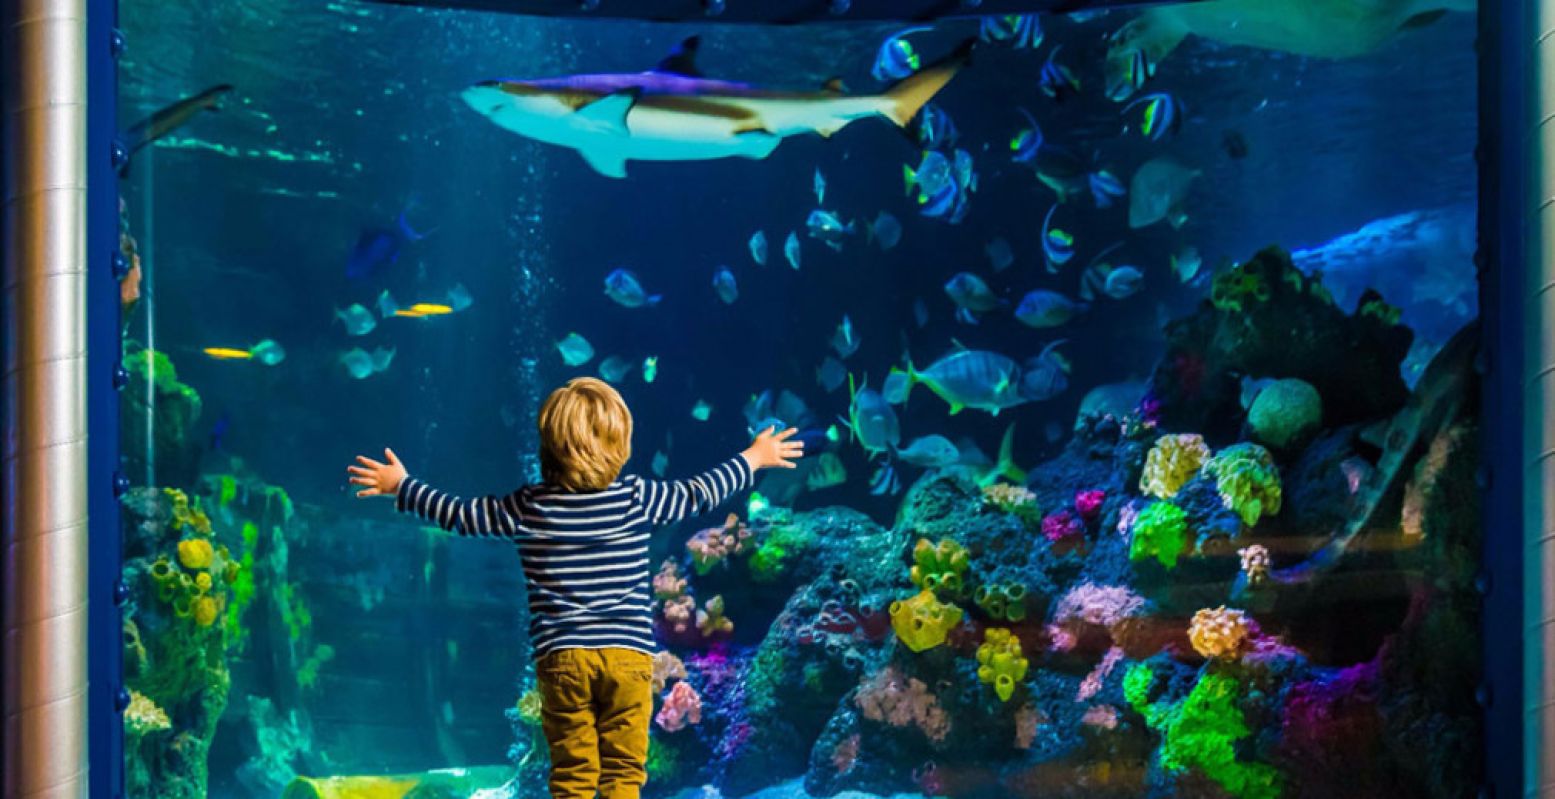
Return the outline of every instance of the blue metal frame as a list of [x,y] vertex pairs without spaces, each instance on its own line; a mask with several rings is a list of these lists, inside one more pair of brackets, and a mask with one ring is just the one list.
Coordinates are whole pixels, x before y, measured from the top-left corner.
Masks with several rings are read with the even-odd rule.
[[121,325],[118,282],[114,270],[114,256],[118,251],[118,182],[113,160],[117,127],[117,55],[120,43],[117,31],[117,0],[87,0],[87,59],[88,122],[87,141],[87,200],[88,490],[88,696],[89,792],[91,799],[118,799],[124,795],[121,709],[122,675],[122,614],[118,600],[122,553],[120,512],[115,485],[119,460],[119,406],[117,370],[121,369]]

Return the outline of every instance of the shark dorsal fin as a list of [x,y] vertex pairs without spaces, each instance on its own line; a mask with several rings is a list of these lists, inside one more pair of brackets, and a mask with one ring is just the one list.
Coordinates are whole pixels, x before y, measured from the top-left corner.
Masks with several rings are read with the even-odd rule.
[[833,76],[822,83],[822,90],[827,93],[837,95],[844,95],[849,92],[841,77]]
[[656,66],[654,71],[691,77],[702,77],[702,73],[697,68],[695,61],[700,42],[700,37],[694,35],[685,39]]

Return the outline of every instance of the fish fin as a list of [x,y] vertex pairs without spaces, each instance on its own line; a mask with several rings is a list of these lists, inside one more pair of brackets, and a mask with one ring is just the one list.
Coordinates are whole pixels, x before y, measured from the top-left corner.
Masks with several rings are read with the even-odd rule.
[[1028,475],[1013,462],[1013,442],[1015,426],[1012,422],[1007,428],[1002,438],[994,472],[995,476],[1003,476],[1018,484],[1025,484]]
[[578,149],[580,155],[597,173],[610,178],[621,179],[626,177],[626,159],[617,153],[598,150]]
[[758,160],[768,157],[776,148],[783,138],[761,127],[757,127],[735,133],[735,138],[742,143],[751,141],[753,149],[740,153],[741,156]]
[[907,196],[911,196],[914,185],[916,181],[916,174],[913,168],[908,164],[904,164],[902,168],[903,172],[903,177],[905,192]]
[[882,97],[887,101],[881,112],[901,128],[906,128],[922,107],[952,79],[960,69],[967,65],[976,39],[968,38],[959,44],[951,54],[894,84],[883,93]]
[[957,403],[951,403],[949,411],[949,415],[953,416],[959,414],[963,408],[963,406]]
[[833,76],[822,83],[822,90],[828,93],[838,95],[845,95],[849,93],[847,88],[840,76]]
[[695,59],[700,45],[700,36],[693,35],[680,42],[665,58],[660,61],[653,71],[661,73],[680,75],[688,77],[703,77],[695,63]]
[[812,130],[823,138],[829,138],[852,121],[848,119],[839,119],[822,124],[816,125]]
[[641,88],[634,87],[621,91],[612,93],[580,107],[574,113],[591,124],[596,131],[621,136],[628,136],[627,116],[641,95]]

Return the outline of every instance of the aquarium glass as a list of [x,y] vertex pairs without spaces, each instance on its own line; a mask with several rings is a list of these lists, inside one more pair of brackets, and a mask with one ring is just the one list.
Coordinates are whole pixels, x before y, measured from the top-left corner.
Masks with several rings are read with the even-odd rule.
[[1456,797],[1474,794],[1481,772],[1478,683],[1479,427],[1475,274],[1475,19],[1452,2],[1233,0],[1056,16],[759,26],[536,18],[336,0],[122,0],[121,128],[134,153],[120,180],[126,253],[123,416],[125,628],[127,797],[545,797],[548,764],[521,558],[487,509],[446,530],[346,482],[353,459],[397,457],[417,481],[465,498],[502,497],[542,477],[537,414],[550,391],[576,376],[604,377],[630,406],[632,498],[725,463],[765,428],[793,427],[806,452],[794,469],[770,469],[702,515],[655,529],[643,573],[611,589],[651,606],[656,647],[645,797]]

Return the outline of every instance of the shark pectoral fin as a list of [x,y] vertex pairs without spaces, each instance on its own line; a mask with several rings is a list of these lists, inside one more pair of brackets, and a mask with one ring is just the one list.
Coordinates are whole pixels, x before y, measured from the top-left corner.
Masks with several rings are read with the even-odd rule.
[[742,145],[738,155],[754,159],[764,159],[772,153],[783,138],[764,129],[751,129],[736,134],[735,139]]
[[594,170],[604,176],[617,179],[626,178],[626,158],[617,152],[597,149],[578,149],[579,154]]
[[638,100],[641,90],[635,88],[607,95],[577,109],[576,116],[596,131],[624,137],[629,135],[627,124],[627,115]]

